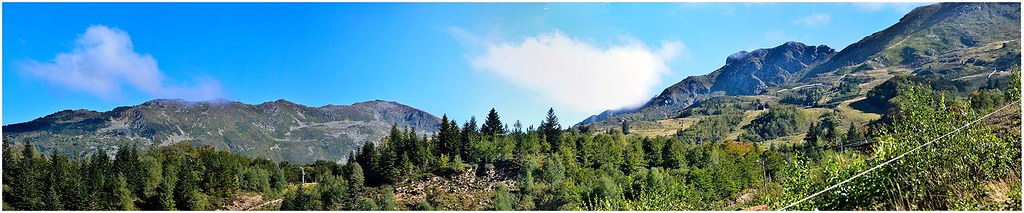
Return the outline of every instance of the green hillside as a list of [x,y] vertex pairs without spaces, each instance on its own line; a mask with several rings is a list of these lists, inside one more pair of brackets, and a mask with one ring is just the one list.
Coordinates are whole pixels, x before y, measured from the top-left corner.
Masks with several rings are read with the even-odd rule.
[[687,77],[639,108],[610,110],[575,125],[561,125],[552,107],[539,124],[507,124],[493,108],[479,125],[475,119],[461,123],[393,102],[373,101],[341,106],[308,107],[282,100],[254,105],[232,102],[187,102],[179,100],[157,100],[104,112],[66,110],[28,122],[3,126],[3,210],[298,210],[309,211],[504,210],[623,210],[627,211],[732,210],[989,210],[1018,211],[1022,210],[1020,23],[1020,3],[940,3],[916,8],[897,23],[837,52],[828,46],[810,46],[797,42],[729,55],[724,66],[705,75]]
[[908,75],[939,79],[956,79],[943,84],[956,88],[955,95],[964,98],[971,91],[976,90],[991,81],[1005,81],[1009,70],[1020,64],[1020,6],[1013,3],[983,3],[971,4],[943,3],[916,8],[893,26],[868,36],[836,53],[824,46],[815,47],[791,42],[772,48],[761,49],[750,52],[744,51],[728,56],[724,66],[706,75],[689,77],[671,86],[640,108],[612,110],[589,118],[576,125],[588,125],[590,129],[606,130],[619,128],[623,122],[639,125],[636,131],[662,134],[672,132],[666,125],[649,125],[693,116],[690,108],[699,109],[698,103],[708,101],[714,102],[717,96],[745,97],[749,99],[757,99],[766,104],[793,104],[813,110],[838,110],[853,117],[858,125],[864,125],[872,118],[877,118],[887,108],[882,104],[855,101],[866,97],[867,92],[893,76]]
[[329,105],[321,107],[309,107],[282,100],[254,105],[226,101],[194,102],[164,99],[149,101],[136,106],[119,107],[107,112],[99,112],[83,110],[66,110],[28,122],[3,126],[4,136],[14,143],[34,142],[45,154],[55,150],[70,156],[84,156],[100,151],[114,153],[120,144],[135,143],[144,148],[172,145],[178,143],[190,143],[196,145],[207,145],[248,156],[269,158],[276,161],[311,162],[315,160],[344,161],[350,152],[366,141],[378,141],[392,124],[416,128],[419,134],[428,134],[437,130],[440,119],[430,114],[395,102],[379,101],[362,102],[347,106]]

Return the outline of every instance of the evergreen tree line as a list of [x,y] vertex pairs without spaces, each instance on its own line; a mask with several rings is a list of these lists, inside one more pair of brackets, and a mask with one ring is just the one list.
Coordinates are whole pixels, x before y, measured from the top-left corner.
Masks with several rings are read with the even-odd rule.
[[[449,177],[475,169],[477,175],[485,175],[487,170],[512,171],[516,186],[497,185],[489,210],[550,210],[601,209],[607,202],[626,203],[640,203],[667,198],[690,201],[676,209],[721,208],[741,194],[743,190],[762,182],[765,178],[762,162],[775,151],[756,148],[753,144],[730,141],[718,142],[685,142],[675,137],[649,137],[627,136],[618,132],[611,134],[587,134],[562,129],[552,108],[536,129],[532,125],[524,130],[518,120],[509,128],[492,108],[481,127],[474,117],[461,125],[444,115],[439,132],[430,136],[417,136],[414,129],[393,126],[389,134],[378,143],[365,143],[362,148],[352,153],[345,164],[322,163],[306,170],[328,171],[326,175],[317,175],[317,185],[293,191],[287,195],[281,209],[294,210],[421,210],[450,205],[436,201],[396,204],[393,195],[395,186],[436,176]],[[345,194],[352,199],[334,198],[333,194]],[[359,190],[352,189],[353,185],[361,185]]]
[[[417,203],[397,201],[395,188],[436,177],[450,178],[475,170],[478,177],[492,171],[511,172],[515,185],[496,184],[493,192],[482,193],[489,201],[486,210],[663,210],[779,208],[893,157],[993,110],[988,102],[1011,103],[1020,99],[1019,71],[1014,71],[1014,85],[987,89],[968,99],[951,98],[927,85],[909,84],[885,101],[891,109],[882,119],[862,129],[851,124],[845,129],[840,113],[830,112],[814,119],[801,114],[798,108],[779,104],[743,128],[759,133],[741,136],[766,140],[808,130],[802,145],[773,146],[726,139],[721,128],[736,128],[742,117],[728,114],[709,116],[672,136],[647,137],[621,134],[630,132],[625,124],[622,132],[592,133],[581,128],[562,129],[552,108],[536,128],[517,121],[508,127],[493,108],[479,127],[474,117],[461,124],[443,115],[438,133],[431,135],[415,135],[415,129],[392,126],[388,135],[376,142],[368,142],[348,156],[346,163],[320,161],[303,165],[242,157],[208,147],[195,148],[183,143],[140,152],[130,145],[122,147],[113,158],[101,152],[78,160],[60,156],[42,156],[28,143],[23,148],[4,146],[4,208],[25,210],[62,209],[101,210],[159,209],[195,210],[222,207],[235,193],[254,192],[281,198],[280,210],[464,210],[455,201],[431,199]],[[981,209],[985,208],[1020,209],[1020,132],[1001,130],[999,125],[982,122],[891,165],[802,204],[795,209]],[[857,139],[876,142],[866,151],[834,149]],[[1012,202],[993,201],[989,198],[1005,192]],[[1007,184],[1016,190],[996,191],[992,185]]]
[[141,153],[135,145],[127,144],[120,146],[113,158],[103,151],[82,158],[74,159],[61,155],[42,156],[30,142],[20,146],[13,146],[5,140],[4,146],[3,203],[4,210],[210,210],[222,205],[236,193],[247,191],[271,195],[280,191],[287,185],[283,171],[269,159],[249,158],[214,149],[213,147],[193,147],[186,143],[150,149]]

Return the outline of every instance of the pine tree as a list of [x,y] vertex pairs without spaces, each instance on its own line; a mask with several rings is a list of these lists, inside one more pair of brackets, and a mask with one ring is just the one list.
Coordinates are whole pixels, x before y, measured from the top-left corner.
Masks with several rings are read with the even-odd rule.
[[863,137],[860,132],[857,128],[855,124],[851,122],[849,126],[849,129],[847,130],[845,140],[849,143],[862,138]]
[[404,148],[403,140],[402,134],[397,127],[397,123],[393,123],[391,127],[390,132],[388,138],[388,143],[383,145],[385,146],[400,148]]
[[441,153],[445,153],[450,156],[458,155],[462,152],[461,148],[463,147],[462,142],[461,135],[461,131],[458,126],[457,121],[453,119],[448,122],[448,132],[442,132],[441,139],[445,141],[445,150]]
[[116,171],[123,173],[127,181],[127,185],[126,186],[129,190],[137,195],[144,195],[143,191],[144,175],[140,164],[136,146],[133,142],[132,144],[122,144],[115,154],[114,162],[113,166]]
[[178,172],[179,176],[177,185],[175,188],[174,194],[176,207],[179,210],[205,210],[208,203],[206,200],[206,196],[199,191],[199,183],[203,180],[200,176],[201,168],[198,168],[200,162],[191,157],[187,157],[182,163]]
[[838,123],[839,122],[830,122],[828,126],[825,129],[824,135],[825,141],[830,142],[839,142],[840,137],[841,138],[840,134],[837,129]]
[[424,137],[420,139],[416,142],[413,145],[414,160],[414,164],[417,166],[418,170],[426,169],[432,159],[431,149],[428,147],[430,143],[428,139],[424,135]]
[[360,150],[356,161],[361,167],[364,171],[365,178],[368,180],[381,180],[378,175],[382,174],[377,164],[379,160],[378,159],[380,155],[377,150],[375,144],[371,142],[366,142]]
[[45,191],[42,182],[46,176],[45,169],[39,165],[40,158],[37,155],[36,149],[31,143],[26,142],[22,152],[22,157],[18,161],[16,169],[13,176],[4,178],[11,178],[10,194],[5,197],[9,205],[15,209],[24,210],[42,210],[47,208],[43,199]]
[[157,207],[161,210],[176,210],[175,206],[176,206],[174,198],[174,185],[169,178],[162,180],[157,192],[158,194]]
[[818,156],[818,152],[820,151],[821,129],[820,125],[816,123],[812,123],[804,139],[803,147],[805,154],[814,159]]
[[411,174],[413,169],[413,165],[408,154],[403,152],[399,158],[399,160],[395,163],[397,163],[396,168],[397,166],[399,173],[395,176],[399,178],[395,180],[395,184],[396,183],[403,180],[405,176],[409,175]]
[[348,183],[344,178],[332,175],[328,175],[318,184],[320,195],[320,199],[322,202],[323,210],[327,211],[336,210],[343,210],[346,205],[346,196],[348,193]]
[[393,183],[397,182],[401,178],[399,177],[402,173],[401,162],[397,153],[394,147],[389,146],[382,147],[377,167],[379,172],[378,174],[381,182],[376,184],[382,184]]
[[64,210],[66,206],[65,203],[66,198],[72,198],[75,188],[69,187],[69,183],[74,180],[69,180],[69,173],[72,173],[67,157],[56,154],[60,151],[54,150],[51,155],[51,163],[49,169],[49,175],[47,184],[46,200],[47,206],[47,210]]
[[61,201],[60,194],[56,191],[58,191],[57,186],[51,184],[46,187],[46,192],[44,198],[46,205],[46,210],[64,210],[64,206]]
[[543,167],[544,175],[544,180],[550,184],[556,183],[562,180],[565,176],[565,168],[561,161],[561,160],[558,156],[553,154],[548,156]]
[[353,191],[361,191],[364,186],[364,172],[361,166],[358,162],[354,162],[354,163],[348,166],[348,172],[346,172],[348,175],[347,180],[349,184],[349,189]]
[[[135,191],[137,198],[144,200],[152,200],[157,194],[157,189],[161,183],[163,178],[163,165],[160,159],[156,158],[159,156],[147,155],[141,155],[138,157],[139,173],[140,177],[135,178],[139,188]],[[133,178],[129,177],[129,182]]]
[[286,194],[282,199],[281,204],[279,208],[279,210],[285,211],[292,210],[302,210],[298,208],[300,206],[298,202],[298,195],[302,190],[302,184],[299,184],[295,192]]
[[471,116],[470,120],[468,120],[465,124],[464,122],[463,130],[464,132],[468,132],[477,133],[478,131],[478,126],[476,121],[475,116]]
[[438,134],[437,139],[436,138],[439,153],[448,153],[451,149],[452,142],[450,136],[448,135],[451,131],[451,127],[450,127],[448,122],[448,118],[446,114],[444,114],[441,123]]
[[127,180],[123,175],[119,173],[115,178],[112,185],[111,189],[110,189],[114,199],[110,200],[110,205],[116,210],[136,210],[134,203],[134,196],[132,192],[128,189],[127,184]]
[[346,173],[348,175],[346,178],[349,184],[348,188],[347,201],[346,210],[361,210],[357,207],[358,202],[357,198],[362,197],[361,194],[364,188],[364,173],[362,168],[358,162],[353,162],[352,164],[346,165],[348,170]]
[[684,154],[685,151],[683,145],[682,147],[682,142],[675,140],[669,140],[665,142],[661,152],[663,156],[661,158],[664,167],[669,168],[681,168],[686,166],[687,160]]
[[283,200],[280,209],[283,210],[304,210],[308,211],[317,210],[321,210],[322,206],[320,201],[318,197],[314,197],[307,189],[300,184],[296,191],[292,194],[287,195]]
[[547,114],[546,118],[540,125],[538,129],[544,136],[548,144],[553,148],[557,148],[559,143],[561,139],[561,132],[562,126],[558,123],[558,119],[554,113],[553,108],[550,108]]
[[421,138],[416,135],[416,131],[414,127],[409,127],[405,135],[405,146],[404,154],[409,156],[408,157],[410,168],[408,171],[412,171],[418,168],[424,167],[426,162],[428,161],[427,157],[428,153],[426,147],[427,142],[425,138]]
[[[5,136],[4,135],[2,143],[2,159],[2,164],[3,168],[2,175],[4,177],[12,177],[16,175],[13,171],[16,171],[18,156],[17,151],[12,148],[9,137]],[[5,185],[11,184],[11,178],[3,178],[2,183]],[[4,191],[4,192],[6,196],[6,191]]]
[[495,196],[493,199],[494,201],[494,210],[501,211],[512,211],[512,197],[508,190],[504,184],[498,184]]
[[458,148],[460,151],[459,155],[468,158],[471,154],[473,145],[475,142],[478,132],[476,120],[474,115],[469,121],[463,124],[461,139],[459,143],[460,147]]
[[521,193],[524,195],[529,195],[535,193],[536,191],[534,178],[532,173],[533,169],[532,168],[530,169],[526,169],[524,173],[520,179],[522,185],[521,188]]
[[283,170],[276,166],[271,166],[270,176],[269,183],[270,181],[270,186],[273,191],[280,191],[284,189],[287,185],[287,181],[285,176]]
[[481,132],[486,135],[493,136],[495,135],[504,134],[505,130],[499,116],[493,107],[489,112],[486,118],[485,122],[481,128]]
[[114,172],[112,167],[110,158],[105,151],[100,151],[93,155],[85,168],[86,176],[83,180],[87,180],[91,183],[86,184],[86,192],[88,192],[88,201],[89,207],[85,210],[106,210],[110,209],[108,205],[104,205],[105,201],[111,199],[111,195],[108,190],[106,190],[113,180],[113,176]]

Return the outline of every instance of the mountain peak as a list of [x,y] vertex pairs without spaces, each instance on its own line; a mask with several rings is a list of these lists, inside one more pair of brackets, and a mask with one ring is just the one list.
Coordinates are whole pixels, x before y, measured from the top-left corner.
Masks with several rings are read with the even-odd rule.
[[741,51],[734,53],[727,57],[726,62],[726,64],[730,64],[744,59],[750,55],[750,52],[746,51]]
[[[749,51],[744,50],[732,54],[727,57],[726,62],[727,65],[746,60],[752,56],[764,56],[769,53],[774,52],[778,52],[783,53],[789,51],[797,51],[802,52],[806,51],[812,54],[830,54],[836,51],[827,45],[809,46],[801,42],[793,41],[788,41],[778,46],[770,48],[762,48]],[[806,50],[810,48],[810,52]]]
[[821,77],[834,77],[861,70],[894,67],[910,70],[917,75],[937,74],[951,78],[973,75],[994,70],[1007,70],[1020,64],[1020,3],[1001,2],[997,3],[942,3],[919,7],[908,13],[897,23],[881,31],[873,33],[839,51],[825,45],[811,46],[795,41],[786,42],[776,47],[737,52],[728,56],[724,66],[705,75],[688,77],[666,89],[641,108],[633,112],[613,115],[606,113],[589,118],[584,122],[595,122],[612,117],[641,120],[674,116],[700,98],[719,95],[736,96],[761,94],[769,88],[792,83],[820,83],[830,79]]
[[294,104],[294,103],[284,99],[277,99],[279,100],[275,100],[274,103],[283,104]]
[[159,107],[176,106],[186,105],[192,103],[183,99],[152,99],[154,100],[147,101],[141,104],[143,106],[155,106]]
[[727,63],[722,67],[714,72],[714,83],[710,91],[722,91],[729,95],[753,95],[762,92],[767,88],[780,85],[797,78],[804,69],[828,59],[836,51],[825,45],[809,46],[799,42],[791,41],[772,48],[762,48],[749,52],[743,51],[735,53],[727,57]]

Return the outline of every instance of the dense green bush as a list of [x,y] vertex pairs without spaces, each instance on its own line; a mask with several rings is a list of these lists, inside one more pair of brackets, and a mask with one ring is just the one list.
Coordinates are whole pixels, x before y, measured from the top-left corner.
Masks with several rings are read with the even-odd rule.
[[806,130],[809,120],[807,115],[802,111],[796,107],[783,105],[773,107],[767,112],[752,120],[750,124],[743,127],[746,131],[742,136],[745,140],[758,142],[775,139],[781,137],[797,134]]

